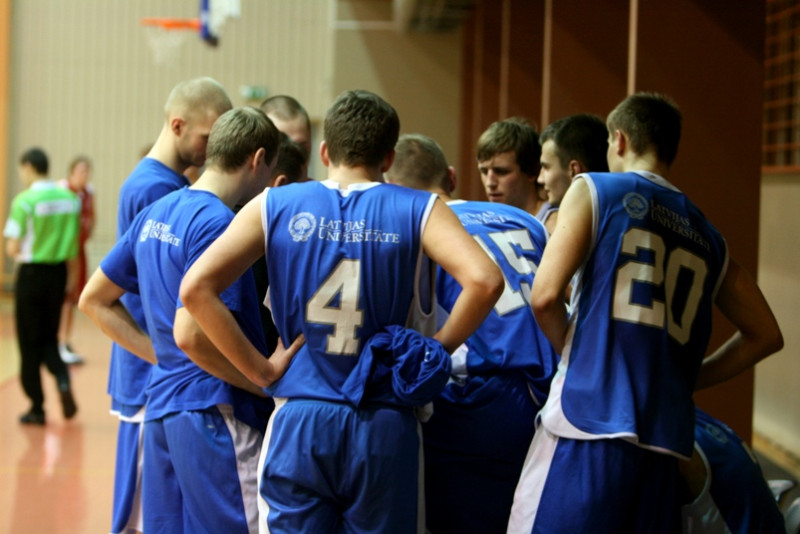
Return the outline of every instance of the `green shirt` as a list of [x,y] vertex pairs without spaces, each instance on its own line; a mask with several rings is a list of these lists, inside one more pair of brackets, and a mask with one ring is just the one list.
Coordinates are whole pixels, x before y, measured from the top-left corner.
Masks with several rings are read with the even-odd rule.
[[8,219],[4,229],[4,237],[20,240],[20,253],[16,260],[22,263],[59,263],[75,257],[78,251],[78,239],[80,228],[80,200],[73,192],[56,184],[49,180],[38,180],[14,198],[11,205]]

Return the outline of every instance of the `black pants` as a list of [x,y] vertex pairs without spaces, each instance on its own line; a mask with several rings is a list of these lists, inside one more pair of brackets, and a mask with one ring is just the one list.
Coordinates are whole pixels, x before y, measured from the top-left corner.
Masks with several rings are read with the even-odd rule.
[[66,263],[56,264],[22,264],[19,268],[15,289],[15,310],[16,326],[21,358],[21,369],[20,376],[24,392],[31,399],[33,411],[39,413],[43,412],[44,397],[42,387],[40,369],[43,362],[51,374],[55,376],[60,392],[70,389],[70,378],[66,364],[61,360],[58,348],[58,330],[66,283]]

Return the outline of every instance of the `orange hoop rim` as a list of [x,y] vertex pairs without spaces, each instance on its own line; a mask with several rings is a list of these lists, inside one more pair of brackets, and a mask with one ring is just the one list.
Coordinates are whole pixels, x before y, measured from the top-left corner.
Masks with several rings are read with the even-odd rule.
[[191,19],[179,18],[151,17],[140,19],[140,24],[144,26],[157,26],[167,30],[190,30],[199,31],[201,28],[201,22],[199,18],[193,18]]

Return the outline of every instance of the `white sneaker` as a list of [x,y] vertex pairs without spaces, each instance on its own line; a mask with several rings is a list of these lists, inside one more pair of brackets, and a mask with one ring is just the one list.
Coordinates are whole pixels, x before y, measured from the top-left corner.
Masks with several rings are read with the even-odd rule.
[[71,351],[69,347],[65,344],[59,344],[59,350],[60,356],[63,362],[67,364],[83,364],[84,360],[81,356]]

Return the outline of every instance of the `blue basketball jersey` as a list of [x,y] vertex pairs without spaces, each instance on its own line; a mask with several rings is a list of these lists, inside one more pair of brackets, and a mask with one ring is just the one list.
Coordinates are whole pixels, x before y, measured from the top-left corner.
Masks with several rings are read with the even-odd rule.
[[623,437],[654,449],[686,457],[692,455],[694,410],[692,395],[698,372],[709,341],[714,300],[727,266],[728,256],[724,239],[688,198],[663,178],[650,173],[593,173],[581,175],[591,190],[593,209],[593,249],[574,279],[570,323],[559,369],[551,386],[551,395],[543,411],[542,423],[555,435],[577,439]]
[[[145,157],[141,160],[123,184],[119,193],[117,231],[117,239],[121,238],[127,230],[135,217],[142,209],[158,199],[173,191],[189,185],[188,180],[157,160]],[[114,409],[123,409],[119,403],[136,406],[144,406],[146,399],[145,391],[152,365],[114,343],[112,347],[109,373],[108,392],[115,404]],[[145,329],[145,320],[139,295],[130,293],[123,296],[122,302],[142,329]]]
[[425,265],[430,263],[421,250],[421,236],[436,197],[431,194],[383,183],[356,184],[340,190],[334,181],[299,183],[267,190],[262,207],[273,319],[285,345],[303,333],[307,341],[294,358],[284,377],[269,389],[274,396],[339,401],[346,399],[342,387],[355,368],[365,341],[389,325],[412,326],[425,333],[425,328],[410,322],[415,316],[429,321],[433,318],[429,279],[427,299],[421,300]]
[[[533,386],[538,400],[543,403],[547,395],[549,383],[556,368],[558,358],[550,343],[538,328],[530,306],[530,294],[534,276],[548,238],[547,232],[542,223],[523,210],[500,203],[453,201],[448,204],[454,211],[467,231],[502,270],[505,281],[504,292],[483,323],[467,341],[466,366],[468,374],[483,375],[514,371],[522,372]],[[440,268],[437,275],[436,293],[439,305],[449,314],[462,288],[455,280]]]
[[[175,344],[173,326],[181,281],[185,272],[216,238],[226,229],[234,214],[217,196],[206,191],[183,188],[164,197],[142,210],[125,234],[101,263],[102,271],[120,287],[141,296],[147,329],[152,341],[158,362],[153,368],[147,389],[147,403],[146,420],[154,420],[174,412],[207,408],[219,404],[232,404],[236,417],[257,428],[263,428],[272,403],[232,386],[202,370]],[[263,354],[267,352],[259,320],[258,299],[252,272],[248,272],[222,294],[223,301],[234,314],[246,335]]]
[[780,534],[785,532],[784,518],[756,460],[749,448],[728,426],[697,408],[695,431],[696,448],[700,454],[706,469],[707,479],[703,492],[690,504],[682,508],[684,532],[719,532],[724,531],[739,534],[745,534],[753,532]]

